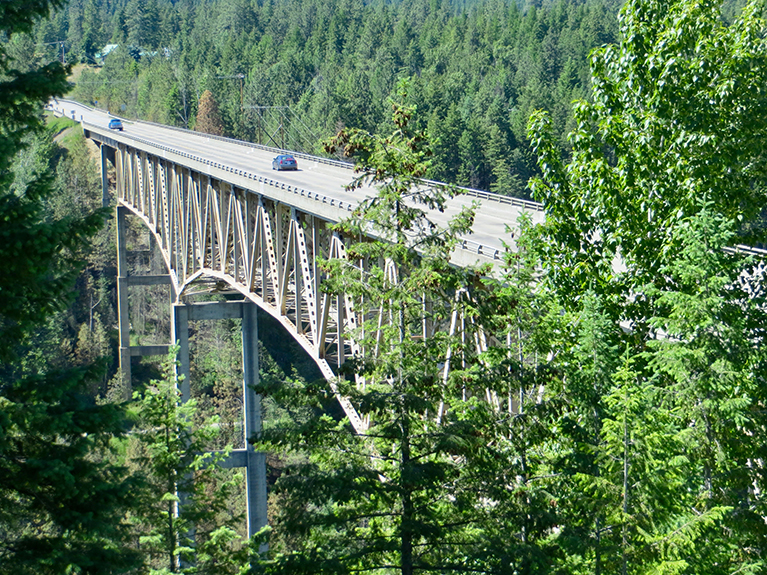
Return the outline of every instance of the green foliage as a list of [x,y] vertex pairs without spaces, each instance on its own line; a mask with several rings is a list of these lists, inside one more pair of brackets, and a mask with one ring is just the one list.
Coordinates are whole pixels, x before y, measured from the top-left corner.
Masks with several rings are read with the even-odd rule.
[[[317,142],[336,133],[342,126],[354,126],[381,136],[392,132],[385,101],[395,94],[398,77],[415,77],[410,95],[419,102],[420,118],[436,139],[429,177],[455,184],[527,197],[526,180],[537,170],[524,129],[530,111],[540,106],[551,110],[563,147],[570,101],[588,94],[589,77],[586,62],[589,50],[616,38],[615,3],[603,0],[546,2],[543,8],[518,9],[516,2],[472,2],[463,7],[427,0],[412,2],[289,1],[279,4],[224,0],[201,2],[196,0],[111,2],[99,1],[99,18],[73,26],[61,25],[72,45],[82,45],[84,35],[98,36],[101,47],[112,41],[122,45],[108,56],[100,73],[83,75],[74,91],[77,98],[117,111],[124,104],[127,114],[150,120],[189,126],[201,95],[209,89],[219,104],[224,134],[300,151],[319,152]],[[73,2],[67,11],[86,13]],[[39,52],[52,49],[38,44]]]
[[[4,83],[0,112],[1,133],[0,142],[0,254],[6,264],[0,280],[0,359],[6,361],[14,359],[16,346],[33,325],[38,324],[49,314],[66,303],[66,291],[77,275],[86,238],[94,234],[103,221],[98,213],[92,213],[84,218],[45,219],[43,200],[50,194],[51,175],[37,168],[22,176],[22,181],[14,182],[19,172],[11,165],[18,151],[28,145],[24,137],[40,125],[37,120],[40,105],[54,89],[63,90],[64,82],[63,70],[52,67],[41,71],[39,77],[32,72],[20,75]],[[24,120],[25,112],[33,119]]]
[[[331,397],[327,383],[308,385],[292,381],[277,387],[264,383],[260,393],[278,398],[281,405],[293,407],[293,417],[266,429],[258,446],[290,455],[275,486],[280,503],[274,529],[282,544],[262,566],[268,573],[346,573],[353,570],[377,570],[443,572],[461,570],[483,553],[473,533],[480,529],[479,492],[467,480],[465,460],[484,449],[483,438],[475,426],[485,412],[481,407],[472,418],[462,417],[469,404],[461,401],[458,375],[444,384],[441,366],[450,346],[460,346],[460,335],[437,332],[424,339],[424,320],[441,326],[464,301],[456,295],[475,278],[475,271],[452,268],[447,263],[457,235],[471,222],[471,213],[461,214],[445,229],[437,228],[426,220],[428,208],[440,208],[451,190],[429,190],[418,185],[429,155],[427,134],[412,128],[413,107],[394,102],[392,106],[395,131],[390,137],[380,138],[359,130],[343,130],[329,144],[359,157],[359,175],[349,188],[372,184],[378,191],[342,227],[347,237],[357,237],[361,228],[382,240],[357,242],[348,247],[349,260],[324,261],[329,286],[354,298],[355,308],[365,324],[355,331],[355,341],[366,353],[346,362],[345,373],[356,378],[357,386],[339,380],[340,391],[356,405],[367,428],[356,432],[346,419],[338,420],[320,411]],[[468,349],[464,355],[470,364],[475,356]],[[401,98],[406,98],[406,82],[400,85]],[[366,262],[364,270],[352,264],[358,260]],[[424,317],[424,301],[428,301],[428,315]]]
[[134,392],[138,415],[137,425],[138,433],[134,435],[131,460],[141,468],[148,485],[142,496],[142,502],[133,519],[139,534],[140,545],[147,558],[151,573],[201,573],[223,575],[238,573],[247,562],[247,548],[243,548],[236,526],[241,517],[228,514],[227,501],[234,490],[240,475],[228,475],[217,466],[228,455],[230,448],[217,452],[208,451],[219,431],[217,418],[210,418],[203,426],[195,422],[197,406],[195,398],[182,403],[175,371],[176,367],[175,356],[177,349],[173,349],[164,363],[162,380],[152,380],[144,392]]
[[[437,250],[446,261],[460,234],[470,230],[473,213],[468,208],[451,221],[448,230],[439,229],[428,217],[427,210],[444,211],[447,199],[457,192],[449,187],[423,186],[421,181],[428,171],[431,153],[426,133],[409,127],[416,109],[393,102],[392,121],[397,129],[388,137],[376,136],[359,129],[343,129],[327,143],[326,150],[332,154],[341,151],[343,155],[357,159],[355,171],[359,174],[347,188],[353,190],[368,186],[376,189],[376,196],[362,199],[346,227],[346,232],[352,235],[367,232],[372,221],[374,235],[384,241],[368,245],[363,243],[352,250],[351,257],[368,257],[375,256],[393,259],[396,266],[409,264],[407,260],[416,255],[415,248],[434,257],[430,250]],[[399,83],[398,102],[407,98],[408,81],[404,80]]]
[[[17,34],[30,31],[34,22],[62,3],[43,1],[23,2],[9,1],[0,5],[0,29],[7,40],[0,44],[0,257],[4,263],[0,279],[0,480],[0,570],[1,574],[124,573],[136,566],[139,557],[127,548],[128,530],[123,518],[139,481],[127,475],[125,468],[111,464],[110,440],[123,432],[125,420],[121,406],[96,404],[86,392],[89,385],[100,376],[101,368],[53,369],[53,362],[37,345],[38,332],[71,301],[71,289],[78,274],[87,243],[102,223],[102,214],[92,213],[62,216],[47,209],[52,195],[52,176],[46,153],[55,151],[49,139],[40,136],[43,102],[64,92],[66,71],[56,62],[39,68],[33,62],[19,63],[11,58]],[[23,72],[13,68],[23,64]]]
[[0,549],[0,573],[17,574],[55,574],[73,571],[84,573],[121,573],[129,571],[138,559],[136,553],[126,551],[128,532],[123,513],[139,483],[136,478],[128,478],[123,468],[109,464],[110,439],[121,433],[124,423],[122,411],[118,406],[98,406],[83,392],[87,382],[98,375],[98,368],[49,373],[45,375],[3,382],[0,421],[2,432],[0,447],[3,456],[0,468],[0,530],[2,534]]
[[535,196],[547,205],[547,221],[543,231],[545,283],[570,313],[571,331],[595,335],[564,342],[564,389],[571,399],[561,419],[570,454],[559,464],[578,481],[570,484],[573,519],[561,542],[595,571],[634,573],[723,573],[760,571],[763,536],[763,471],[754,463],[764,448],[755,430],[764,428],[762,379],[764,361],[761,324],[765,321],[760,270],[752,260],[727,250],[741,242],[762,242],[763,230],[758,218],[765,205],[764,101],[761,95],[767,74],[762,3],[749,3],[731,25],[724,25],[714,2],[665,1],[627,2],[620,15],[622,42],[593,53],[594,101],[576,103],[571,162],[562,162],[545,113],[533,115],[529,129],[543,175],[532,184]]
[[[83,75],[79,96],[152,119],[188,125],[205,89],[216,95],[224,131],[257,138],[277,133],[264,112],[241,111],[238,74],[243,73],[246,105],[291,105],[317,134],[339,133],[328,146],[358,159],[358,177],[350,187],[379,189],[338,231],[376,238],[347,246],[349,259],[323,263],[326,290],[350,296],[361,318],[358,355],[347,363],[339,389],[357,405],[367,427],[358,433],[340,417],[328,384],[264,376],[261,390],[275,417],[258,444],[275,452],[271,551],[258,567],[269,573],[347,573],[354,570],[510,573],[761,573],[765,538],[764,301],[761,267],[731,248],[764,239],[765,25],[758,2],[722,18],[715,3],[699,0],[629,1],[620,16],[621,42],[592,53],[593,96],[568,113],[570,99],[585,98],[590,76],[581,64],[589,48],[614,40],[613,7],[595,3],[546,3],[544,8],[468,3],[460,13],[444,3],[361,3],[133,2],[102,8],[98,20],[64,28],[86,55],[97,25],[99,38],[171,48],[158,57],[123,46],[110,55],[100,73]],[[187,571],[233,573],[246,569],[244,551],[226,556],[239,543],[218,502],[201,510],[202,494],[191,498],[190,517],[173,513],[191,464],[201,478],[212,472],[202,456],[212,437],[188,451],[195,428],[178,408],[169,370],[144,399],[157,424],[133,445],[161,495],[145,500],[143,544],[163,557],[162,569],[179,571],[175,553],[197,558]],[[547,225],[513,236],[501,282],[486,278],[487,270],[455,270],[447,264],[457,236],[467,231],[472,215],[466,212],[440,230],[428,219],[455,190],[419,186],[423,176],[519,195],[535,172],[534,191],[547,207]],[[0,515],[8,539],[26,536],[43,514],[36,501],[4,487],[0,493],[35,521]],[[19,444],[32,451],[29,421],[48,421],[44,408],[25,397],[8,408]],[[27,155],[3,176],[23,203],[43,165],[41,156]],[[78,336],[77,356],[84,362],[103,348],[103,329],[95,327]],[[214,388],[224,381],[221,354],[201,367],[202,385]],[[38,349],[18,366],[31,382],[44,354]],[[85,437],[62,434],[46,441],[86,451]],[[10,40],[8,55],[30,54],[34,47],[28,39]],[[119,555],[120,520],[104,548]],[[565,128],[572,128],[570,160],[562,159]],[[500,340],[484,349],[480,323]],[[62,520],[50,513],[42,536],[54,532]],[[406,96],[419,107],[395,104],[389,120],[386,105]],[[186,539],[192,518],[199,524],[194,548]],[[16,335],[43,317],[29,311]],[[528,134],[523,124],[534,106],[549,110],[535,115]],[[73,558],[78,536],[67,534],[65,551]],[[38,275],[46,281],[67,270],[53,266]],[[85,4],[74,1],[67,20],[73,23]],[[49,41],[59,15],[36,38]],[[47,221],[43,211],[30,211],[29,222]],[[57,249],[75,260],[75,248],[62,243]],[[45,398],[38,385],[17,388]],[[17,122],[18,142],[27,126]]]
[[[562,277],[572,275],[573,296],[595,282],[617,284],[623,277],[643,273],[635,281],[640,283],[658,281],[657,273],[664,256],[678,253],[671,241],[674,222],[696,213],[704,202],[713,202],[725,217],[741,226],[739,242],[752,243],[764,240],[761,229],[742,225],[753,222],[763,204],[763,191],[753,183],[764,179],[764,160],[761,143],[766,119],[761,83],[767,63],[758,3],[750,4],[739,19],[728,28],[722,24],[711,2],[647,2],[622,12],[622,43],[593,53],[594,102],[574,106],[577,127],[571,136],[574,160],[566,167],[560,162],[554,140],[544,137],[547,120],[541,115],[534,116],[531,133],[545,177],[534,185],[536,197],[550,207],[552,232],[560,243],[569,237],[572,249],[560,266]],[[619,251],[629,273],[612,276],[612,260]],[[581,247],[575,239],[588,238]]]

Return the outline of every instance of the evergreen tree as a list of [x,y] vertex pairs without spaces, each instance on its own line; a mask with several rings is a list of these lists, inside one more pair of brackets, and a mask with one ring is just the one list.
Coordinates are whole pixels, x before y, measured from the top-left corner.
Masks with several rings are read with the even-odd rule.
[[[568,148],[565,133],[571,122],[568,109],[573,98],[588,95],[588,51],[615,38],[615,3],[601,0],[544,2],[542,7],[527,11],[490,0],[461,7],[425,0],[385,5],[344,0],[291,2],[279,11],[270,3],[183,0],[161,3],[144,0],[113,2],[100,1],[102,29],[116,42],[162,51],[161,56],[183,63],[183,74],[176,73],[179,94],[165,81],[157,81],[153,67],[122,59],[119,50],[111,53],[101,74],[85,78],[76,89],[78,98],[108,102],[118,90],[127,114],[162,123],[179,115],[186,126],[202,93],[207,87],[215,93],[226,133],[262,143],[283,129],[311,153],[317,153],[313,143],[336,132],[343,126],[354,126],[382,135],[391,131],[385,101],[395,92],[396,80],[403,70],[417,78],[410,90],[435,138],[429,178],[527,197],[526,182],[537,170],[524,127],[531,110],[541,107],[551,111],[559,146]],[[94,35],[88,28],[99,25],[96,18],[71,27],[70,44],[79,46]],[[236,82],[222,78],[242,73],[247,76],[241,93]],[[287,122],[276,108],[267,110],[263,106],[290,107]],[[136,39],[147,35],[161,38],[150,42]],[[129,83],[138,74],[140,90]],[[315,133],[316,138],[295,137]],[[274,136],[280,146],[283,138]]]
[[154,0],[130,0],[125,8],[126,16],[125,24],[127,32],[127,40],[128,44],[147,51],[157,47],[159,27],[159,15]]
[[482,437],[482,446],[466,458],[464,474],[467,487],[479,493],[480,522],[473,535],[481,552],[474,566],[478,570],[489,573],[529,573],[552,572],[562,554],[552,533],[561,528],[563,516],[560,509],[563,498],[558,490],[553,455],[561,441],[556,426],[562,403],[560,374],[551,358],[559,343],[556,334],[561,328],[561,310],[549,293],[538,289],[539,248],[531,221],[524,213],[509,241],[514,250],[507,252],[498,283],[484,279],[485,288],[478,292],[470,321],[482,326],[484,334],[500,340],[481,354],[477,361],[456,372],[463,389],[484,390],[482,401],[477,396],[461,414]]
[[[384,139],[359,130],[343,130],[328,146],[359,157],[359,176],[349,187],[375,186],[378,194],[365,200],[343,227],[348,237],[359,237],[362,230],[380,239],[355,243],[347,248],[348,260],[327,260],[327,289],[352,299],[362,325],[354,332],[360,355],[345,364],[347,376],[354,376],[358,385],[337,383],[359,410],[367,429],[358,433],[346,421],[319,414],[268,430],[258,443],[272,451],[294,453],[295,463],[285,466],[275,488],[281,497],[275,530],[289,533],[294,548],[280,549],[262,566],[268,573],[346,573],[357,570],[389,570],[399,573],[445,573],[477,568],[486,549],[474,532],[481,528],[482,504],[477,487],[468,481],[466,461],[485,449],[485,435],[476,425],[489,423],[481,416],[465,417],[486,390],[464,387],[461,365],[475,363],[478,351],[460,343],[477,335],[468,321],[466,330],[447,330],[454,313],[466,313],[472,307],[470,289],[476,279],[476,270],[451,268],[448,257],[471,222],[471,212],[461,213],[444,228],[431,224],[428,212],[443,207],[452,190],[421,187],[420,180],[428,166],[428,141],[424,133],[412,128],[413,108],[393,103],[393,120],[397,131]],[[302,405],[318,410],[328,401],[327,384],[293,385],[276,388],[265,385],[261,392],[282,398],[285,405]],[[424,338],[424,323],[435,325],[434,332]]]
[[204,573],[208,575],[224,575],[237,574],[247,567],[247,549],[235,529],[242,516],[228,514],[226,503],[234,491],[239,476],[229,476],[217,465],[229,451],[213,452],[209,451],[218,432],[218,418],[212,417],[202,426],[197,421],[197,402],[192,398],[182,405],[175,370],[175,350],[171,351],[163,366],[163,379],[152,380],[144,392],[136,392],[139,431],[132,441],[131,460],[143,470],[147,480],[147,488],[142,494],[142,502],[133,517],[139,534],[140,545],[146,556],[151,573]]
[[[51,194],[51,173],[38,170],[19,181],[14,163],[24,155],[25,138],[41,129],[41,107],[50,97],[62,95],[66,88],[66,71],[58,62],[24,72],[14,69],[15,62],[7,57],[6,44],[0,44],[0,203],[0,256],[4,267],[0,279],[0,547],[0,574],[122,573],[135,566],[138,556],[126,549],[126,526],[123,519],[135,481],[126,477],[125,470],[110,463],[110,440],[124,430],[124,414],[117,405],[97,405],[85,393],[87,382],[98,376],[96,367],[54,371],[32,360],[34,334],[52,312],[62,309],[70,300],[70,291],[81,266],[81,257],[89,239],[103,222],[103,214],[93,213],[83,218],[55,218],[46,213],[45,205]],[[11,1],[0,4],[0,30],[10,38],[30,32],[35,22],[62,3],[48,0]]]

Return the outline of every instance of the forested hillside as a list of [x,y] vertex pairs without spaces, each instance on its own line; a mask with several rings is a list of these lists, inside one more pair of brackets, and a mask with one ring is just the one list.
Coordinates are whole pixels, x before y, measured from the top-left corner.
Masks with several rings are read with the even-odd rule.
[[[592,48],[616,40],[618,0],[559,1],[539,7],[492,0],[459,8],[446,1],[366,2],[351,0],[254,1],[248,0],[75,0],[37,30],[37,48],[52,57],[61,46],[44,44],[65,38],[68,61],[101,65],[80,75],[73,96],[122,115],[194,128],[199,98],[208,89],[219,105],[226,134],[253,141],[319,152],[318,142],[332,135],[343,126],[386,132],[388,116],[386,101],[400,76],[413,76],[411,95],[418,104],[418,120],[438,141],[429,178],[519,196],[526,196],[526,182],[536,169],[524,128],[531,111],[540,107],[550,111],[563,147],[572,99],[588,97],[589,76],[587,56]],[[117,46],[104,59],[99,55],[109,43]],[[279,117],[290,133],[279,128]]]

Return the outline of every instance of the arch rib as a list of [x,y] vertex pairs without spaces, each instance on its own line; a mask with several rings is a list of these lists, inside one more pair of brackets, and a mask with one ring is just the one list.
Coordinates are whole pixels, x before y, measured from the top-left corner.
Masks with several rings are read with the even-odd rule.
[[[202,282],[211,280],[243,295],[277,320],[313,359],[331,386],[355,430],[361,433],[367,428],[349,400],[339,394],[332,365],[340,366],[349,354],[357,351],[350,337],[344,335],[345,331],[356,326],[357,321],[350,298],[320,297],[318,291],[319,280],[313,259],[319,254],[346,258],[341,237],[326,231],[315,215],[306,213],[249,189],[245,189],[158,157],[122,146],[117,155],[118,205],[139,218],[153,235],[169,272],[177,304]],[[333,334],[333,345],[328,345],[329,334]]]

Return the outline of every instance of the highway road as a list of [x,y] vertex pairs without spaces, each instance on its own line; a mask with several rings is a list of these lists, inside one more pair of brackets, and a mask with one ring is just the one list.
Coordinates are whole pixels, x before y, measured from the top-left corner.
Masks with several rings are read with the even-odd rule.
[[[191,131],[121,118],[124,128],[121,137],[150,141],[157,145],[211,160],[234,169],[243,170],[280,181],[292,186],[312,191],[344,203],[354,205],[363,197],[373,194],[373,190],[365,188],[351,192],[344,188],[355,177],[351,165],[291,152],[298,161],[298,171],[275,172],[271,167],[273,158],[283,150],[213,136]],[[451,200],[445,214],[430,214],[430,218],[441,224],[460,210],[460,205],[479,201],[472,234],[465,237],[465,252],[484,255],[478,261],[496,260],[504,250],[503,242],[514,248],[513,237],[506,231],[507,227],[515,230],[521,211],[528,211],[534,223],[543,222],[544,214],[541,205],[474,190],[465,190],[465,193]],[[67,100],[57,100],[50,103],[55,112],[83,123],[106,129],[110,119],[117,116]]]

